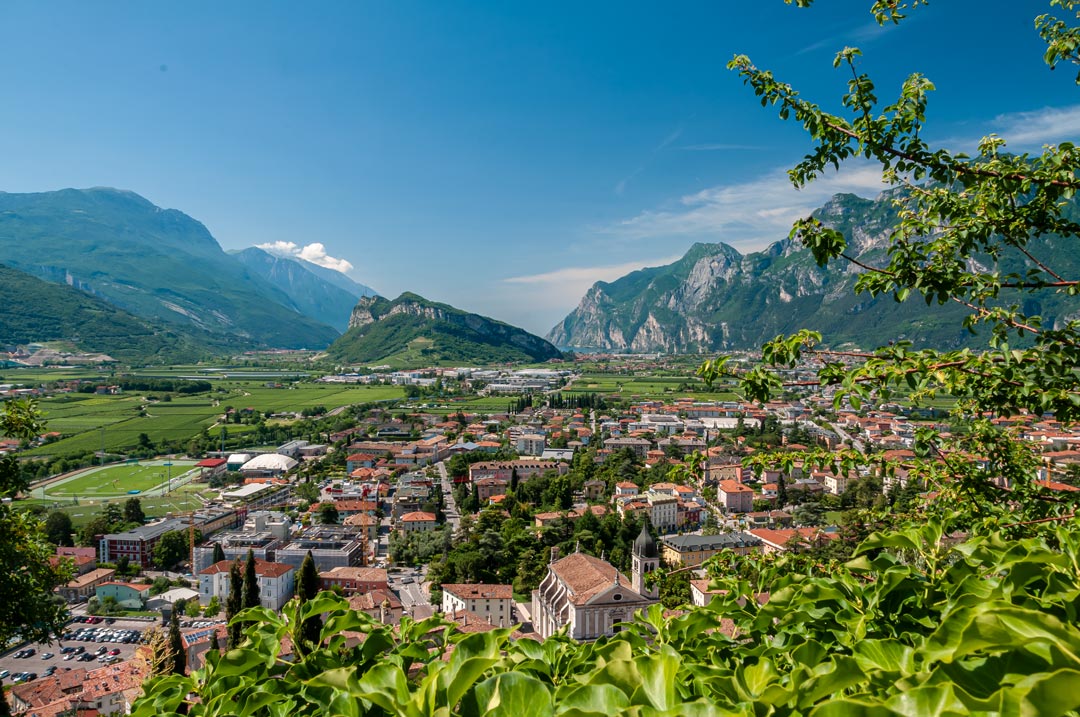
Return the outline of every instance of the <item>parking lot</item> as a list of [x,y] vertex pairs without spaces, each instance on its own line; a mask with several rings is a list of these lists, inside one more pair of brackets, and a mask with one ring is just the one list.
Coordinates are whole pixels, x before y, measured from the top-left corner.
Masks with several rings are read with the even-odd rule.
[[[55,672],[77,668],[92,670],[102,666],[111,658],[122,660],[130,658],[141,640],[143,632],[152,624],[145,621],[117,619],[111,625],[103,621],[97,624],[74,622],[67,624],[65,636],[51,644],[26,645],[0,655],[0,675],[7,671],[3,678],[5,684],[12,684],[16,674],[27,672],[43,677],[51,668]],[[25,657],[15,656],[32,649],[32,654]]]

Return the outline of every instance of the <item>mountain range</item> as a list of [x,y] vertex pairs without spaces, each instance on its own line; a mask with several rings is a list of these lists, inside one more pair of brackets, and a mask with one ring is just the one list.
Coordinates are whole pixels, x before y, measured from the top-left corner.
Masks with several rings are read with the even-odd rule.
[[448,362],[471,364],[501,362],[539,362],[561,357],[561,353],[550,343],[521,329],[502,322],[431,301],[407,291],[392,301],[377,296],[361,298],[355,307],[350,318],[348,331],[328,349],[329,357],[341,363],[369,363],[396,360],[415,365]]
[[[756,348],[777,335],[808,327],[822,332],[824,340],[834,346],[849,344],[869,348],[904,338],[915,345],[945,348],[985,344],[985,337],[977,338],[961,326],[967,310],[956,303],[928,306],[916,293],[900,304],[891,297],[853,293],[861,268],[841,260],[819,268],[809,250],[785,238],[758,252],[744,254],[723,243],[695,244],[680,260],[665,266],[641,269],[612,282],[597,282],[587,292],[575,309],[546,336],[557,347],[622,352],[668,352],[689,353]],[[845,234],[848,254],[868,265],[885,265],[890,231],[897,215],[888,193],[874,200],[841,193],[813,214],[823,223]],[[1004,302],[1022,302],[1025,313],[1041,315],[1047,327],[1080,313],[1078,300],[1058,294],[1037,299],[1016,294],[1002,297]],[[1034,237],[1028,249],[1072,276],[1080,269],[1080,261],[1060,237]],[[999,257],[995,262],[1002,272],[1026,271],[1030,262],[1018,253]],[[977,255],[969,261],[993,267],[995,260]]]
[[133,192],[104,188],[26,194],[0,194],[0,346],[55,342],[70,350],[103,353],[126,362],[188,361],[255,348],[329,348],[328,356],[343,361],[376,361],[403,356],[413,362],[454,361],[473,363],[546,360],[561,354],[545,340],[506,324],[407,294],[391,302],[341,273],[293,257],[279,256],[255,247],[227,254],[202,223],[179,211],[160,208]]
[[285,293],[298,312],[343,332],[347,329],[352,310],[358,299],[377,294],[371,288],[353,281],[342,273],[316,265],[298,258],[276,256],[256,247],[251,247],[232,254],[248,269]]

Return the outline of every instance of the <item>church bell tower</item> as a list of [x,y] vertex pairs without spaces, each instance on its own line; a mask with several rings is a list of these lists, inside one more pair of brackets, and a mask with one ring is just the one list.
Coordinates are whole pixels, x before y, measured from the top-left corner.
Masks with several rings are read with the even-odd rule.
[[655,585],[651,587],[646,587],[645,576],[659,568],[659,558],[657,546],[648,530],[648,520],[643,523],[641,532],[634,542],[632,548],[632,586],[634,590],[644,597],[655,600],[658,596],[658,589]]

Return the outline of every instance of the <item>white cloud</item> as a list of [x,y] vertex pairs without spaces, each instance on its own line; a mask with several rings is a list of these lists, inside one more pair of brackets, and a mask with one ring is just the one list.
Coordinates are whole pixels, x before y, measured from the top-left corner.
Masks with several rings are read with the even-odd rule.
[[1080,105],[1059,108],[1049,107],[1034,111],[1013,113],[1000,115],[994,119],[993,125],[998,134],[1007,141],[1009,147],[1029,147],[1080,139]]
[[645,267],[669,264],[681,258],[681,254],[669,256],[631,261],[613,265],[565,267],[537,274],[503,278],[488,291],[488,298],[499,307],[499,317],[540,335],[544,334],[578,304],[588,289],[597,281],[613,281],[631,272]]
[[776,170],[750,182],[712,187],[684,197],[666,207],[644,211],[633,217],[599,229],[598,234],[625,239],[691,238],[725,242],[741,250],[756,250],[787,236],[794,221],[809,214],[836,193],[850,192],[871,198],[888,187],[881,181],[880,169],[867,165],[852,165],[841,172],[826,175],[800,190],[793,188],[785,171]]
[[677,140],[682,135],[684,128],[681,124],[659,143],[652,152],[656,153],[664,149]]
[[682,255],[675,255],[653,260],[641,260],[612,265],[593,267],[566,267],[539,274],[504,278],[502,282],[514,284],[541,285],[548,287],[557,287],[580,286],[579,294],[584,294],[585,290],[597,281],[612,281],[635,270],[650,266],[660,266],[671,263],[679,259]]
[[255,246],[277,256],[299,258],[322,267],[334,270],[345,274],[353,270],[353,265],[347,260],[330,256],[326,252],[324,244],[315,242],[301,247],[294,242],[276,241]]

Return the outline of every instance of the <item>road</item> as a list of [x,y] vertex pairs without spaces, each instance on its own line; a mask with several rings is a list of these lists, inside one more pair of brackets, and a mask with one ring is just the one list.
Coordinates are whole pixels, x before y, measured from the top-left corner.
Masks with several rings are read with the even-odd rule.
[[454,499],[452,489],[453,485],[445,466],[445,463],[440,461],[436,465],[440,473],[445,506],[444,512],[448,523],[450,524],[455,535],[459,529],[460,517]]
[[426,566],[419,568],[403,568],[388,575],[389,588],[396,591],[406,612],[412,614],[412,608],[418,605],[429,605],[429,594],[424,588],[424,582],[426,575]]

